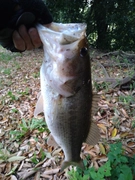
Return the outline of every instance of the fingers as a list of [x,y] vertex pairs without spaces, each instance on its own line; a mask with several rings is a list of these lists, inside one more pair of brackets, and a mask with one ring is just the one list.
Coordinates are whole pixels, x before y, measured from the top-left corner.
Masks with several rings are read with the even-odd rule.
[[42,45],[38,32],[36,28],[30,28],[28,31],[24,25],[21,25],[18,30],[19,31],[14,31],[13,36],[13,41],[15,48],[21,51],[28,50],[32,50],[32,49],[40,47]]
[[25,26],[23,25],[21,25],[18,30],[18,31],[25,43],[25,47],[27,50],[31,50],[35,47],[34,46],[31,41],[30,37]]
[[21,50],[19,51],[23,51],[27,48],[25,48],[25,43],[21,36],[20,35],[17,31],[14,31],[12,36],[14,45],[16,49]]
[[39,47],[43,44],[42,43],[39,36],[38,32],[36,28],[30,28],[28,32],[31,39],[32,43],[36,49],[37,48]]

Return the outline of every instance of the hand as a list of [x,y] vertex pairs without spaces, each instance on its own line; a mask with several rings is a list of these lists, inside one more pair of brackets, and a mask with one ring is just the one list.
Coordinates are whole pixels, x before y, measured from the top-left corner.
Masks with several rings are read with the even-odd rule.
[[34,48],[40,47],[42,43],[40,39],[36,28],[35,27],[37,23],[44,24],[49,24],[53,21],[52,17],[43,0],[0,0],[0,44],[5,48],[13,52],[21,52],[25,50],[30,50]]
[[16,29],[13,33],[13,37],[12,35],[14,45],[16,49],[21,50],[19,51],[31,50],[35,48],[40,48],[38,47],[42,46],[42,43],[39,36],[37,29],[34,27],[33,27],[28,30],[27,29],[24,25],[22,25],[18,28],[18,32]]

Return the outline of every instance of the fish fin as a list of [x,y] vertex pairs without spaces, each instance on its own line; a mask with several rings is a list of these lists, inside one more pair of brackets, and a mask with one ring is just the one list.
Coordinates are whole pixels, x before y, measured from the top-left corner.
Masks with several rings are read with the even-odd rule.
[[41,95],[41,92],[42,91],[38,92],[37,97],[38,100]]
[[65,161],[63,162],[61,166],[61,171],[60,169],[61,172],[69,166],[72,165],[76,166],[83,170],[85,169],[84,165],[82,160],[79,161],[79,162]]
[[93,117],[93,116],[97,110],[98,100],[99,102],[100,96],[100,95],[93,93],[92,98],[92,106],[91,113],[91,117]]
[[98,127],[95,123],[95,122],[92,121],[91,124],[88,136],[87,137],[85,142],[90,145],[94,145],[97,144],[100,138],[100,132]]
[[55,148],[59,147],[59,146],[53,137],[52,134],[50,134],[47,140],[47,144],[50,146],[51,146]]
[[43,99],[41,94],[42,93],[38,94],[38,100],[36,104],[36,106],[34,112],[34,117],[38,117],[36,116],[41,113],[42,111],[43,113]]
[[[91,122],[90,129],[87,137],[85,142],[91,145],[93,145],[97,144],[100,138],[100,133],[97,125],[92,121]],[[100,96],[100,95],[93,93],[92,98],[92,105],[91,112],[91,116],[90,120],[93,119],[93,116],[97,110],[98,100],[99,102]]]

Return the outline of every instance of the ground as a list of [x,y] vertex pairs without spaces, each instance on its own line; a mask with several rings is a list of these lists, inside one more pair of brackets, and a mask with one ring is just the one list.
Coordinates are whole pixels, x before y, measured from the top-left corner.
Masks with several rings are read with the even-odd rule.
[[[38,95],[40,91],[40,78],[39,73],[44,51],[41,49],[20,53],[12,53],[0,47],[0,179],[7,180],[11,179],[14,180],[19,180],[23,179],[34,180],[68,179],[68,172],[72,167],[61,173],[59,172],[61,163],[64,159],[64,155],[61,148],[57,148],[49,147],[46,142],[49,134],[44,118],[43,114],[34,119],[33,115]],[[94,49],[90,49],[92,65],[93,91],[96,91],[100,96],[97,111],[93,118],[100,130],[101,138],[98,144],[91,146],[84,143],[82,147],[81,156],[84,160],[90,154],[89,166],[99,167],[107,161],[107,154],[109,150],[109,145],[119,141],[121,142],[126,154],[132,157],[135,153],[135,96],[134,83],[131,84],[130,89],[121,89],[119,85],[120,80],[131,75],[134,71],[133,65],[129,64],[123,66],[123,62],[121,63],[118,56],[106,55]]]

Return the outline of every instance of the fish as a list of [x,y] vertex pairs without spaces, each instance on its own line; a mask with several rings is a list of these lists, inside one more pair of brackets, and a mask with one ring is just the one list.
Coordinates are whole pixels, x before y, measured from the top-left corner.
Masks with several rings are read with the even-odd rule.
[[44,25],[38,24],[37,27],[41,40],[43,44],[44,52],[44,56],[42,65],[40,70],[40,74],[41,92],[38,99],[35,110],[34,115],[35,116],[42,112],[44,112],[46,122],[49,129],[54,140],[54,143],[61,147],[64,153],[65,158],[61,166],[61,171],[71,165],[77,166],[84,170],[84,165],[80,155],[83,142],[93,145],[97,144],[100,138],[100,133],[98,128],[96,124],[92,119],[93,113],[97,108],[97,101],[99,100],[99,96],[98,96],[92,92],[91,66],[90,62],[90,58],[88,50],[88,43],[86,35],[86,31],[87,25],[84,23],[71,23],[65,24],[52,22],[52,23],[48,25]]

